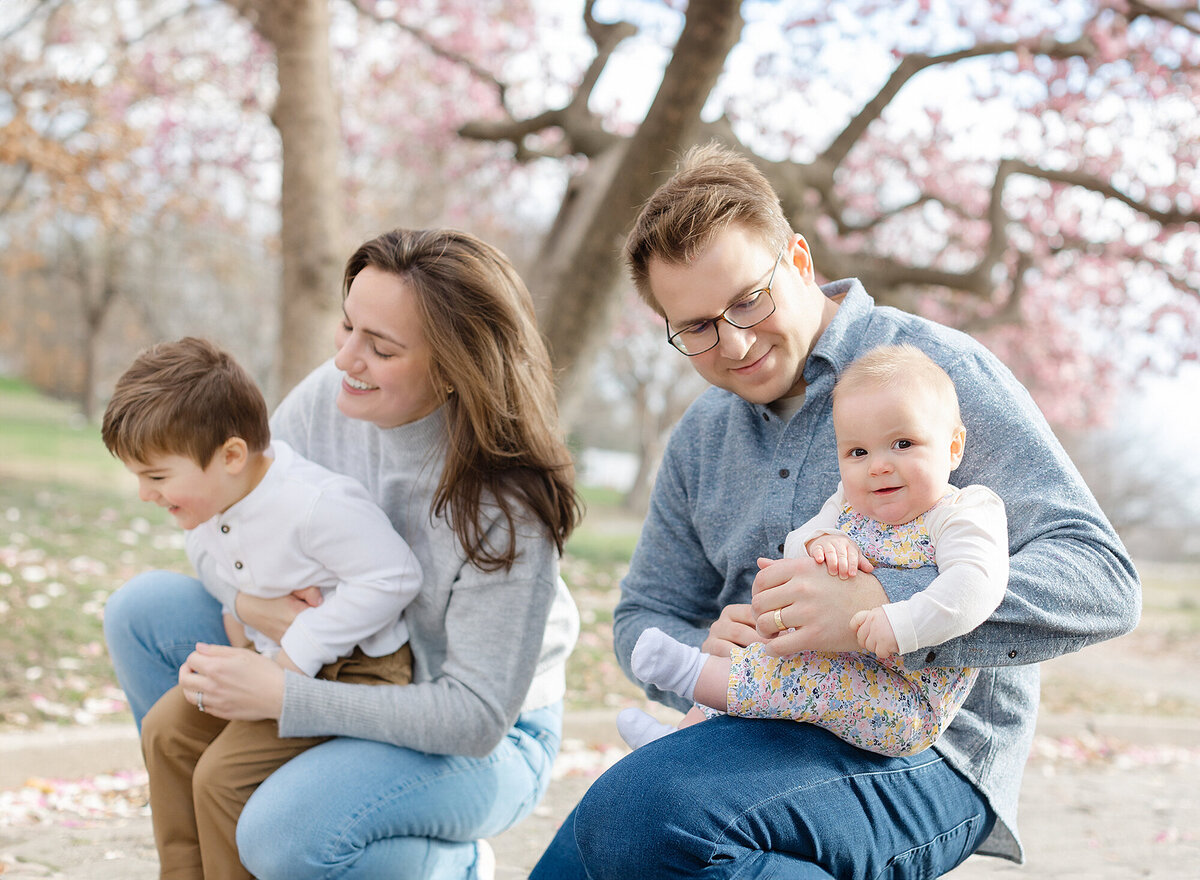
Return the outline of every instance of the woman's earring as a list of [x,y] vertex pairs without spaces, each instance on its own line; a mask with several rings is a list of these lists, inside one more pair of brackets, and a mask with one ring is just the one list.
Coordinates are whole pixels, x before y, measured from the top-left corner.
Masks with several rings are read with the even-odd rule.
[[448,397],[454,394],[455,390],[452,385],[446,385],[446,393],[447,397]]

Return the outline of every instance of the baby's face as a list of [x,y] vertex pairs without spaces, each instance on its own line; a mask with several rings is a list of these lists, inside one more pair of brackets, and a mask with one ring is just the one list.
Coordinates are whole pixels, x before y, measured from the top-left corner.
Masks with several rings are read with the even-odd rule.
[[192,458],[174,454],[157,454],[149,457],[146,462],[125,462],[126,468],[137,477],[140,500],[154,503],[166,509],[183,529],[190,530],[216,515],[229,506],[225,470],[219,464],[219,456],[215,456],[207,468],[201,468]]
[[906,390],[863,387],[839,395],[833,411],[841,478],[846,499],[859,512],[881,522],[894,525],[909,522],[932,507],[949,489],[949,476],[961,459],[965,431],[937,406],[935,395]]

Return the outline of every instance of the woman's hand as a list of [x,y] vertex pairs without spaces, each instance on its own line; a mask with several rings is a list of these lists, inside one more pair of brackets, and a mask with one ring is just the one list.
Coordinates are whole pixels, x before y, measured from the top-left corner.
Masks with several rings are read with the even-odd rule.
[[761,640],[755,628],[755,617],[750,604],[732,604],[723,608],[718,619],[711,624],[708,635],[701,646],[701,650],[709,655],[729,657],[733,647],[744,647]]
[[226,646],[198,643],[195,650],[180,669],[179,682],[188,701],[217,717],[229,720],[248,720],[279,719],[282,710],[285,673],[282,667],[269,658],[250,650]]
[[321,604],[323,598],[319,587],[308,587],[301,590],[293,591],[289,596],[273,599],[258,598],[244,593],[238,593],[235,603],[238,617],[251,627],[277,643],[281,642],[284,634],[298,614],[310,607],[315,607]]
[[829,574],[825,566],[808,557],[780,560],[758,559],[760,570],[754,582],[752,605],[755,625],[768,653],[775,656],[785,656],[807,650],[832,651],[860,651],[850,620],[856,612],[885,604],[888,600],[878,580],[872,575],[861,573],[855,578],[844,580]]

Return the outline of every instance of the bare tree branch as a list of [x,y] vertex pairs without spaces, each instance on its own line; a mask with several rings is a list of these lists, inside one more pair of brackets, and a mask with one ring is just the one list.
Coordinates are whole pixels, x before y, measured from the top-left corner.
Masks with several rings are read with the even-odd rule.
[[832,166],[838,166],[863,136],[870,124],[880,118],[883,112],[904,86],[919,73],[931,67],[958,62],[966,59],[998,55],[1025,49],[1037,54],[1056,58],[1077,57],[1088,57],[1095,53],[1096,47],[1089,39],[1083,38],[1068,42],[1060,42],[1047,38],[1034,41],[992,41],[980,43],[966,49],[940,55],[912,54],[905,56],[879,91],[847,125],[820,156],[822,160]]
[[1200,220],[1200,210],[1187,211],[1177,208],[1166,210],[1157,208],[1144,201],[1133,198],[1107,181],[1090,174],[1077,170],[1058,170],[1046,169],[1017,159],[1008,159],[1001,163],[1002,169],[1006,169],[1007,174],[1021,174],[1041,178],[1051,182],[1076,186],[1091,190],[1128,206],[1154,220],[1165,225],[1173,225]]
[[32,173],[32,165],[27,161],[22,161],[18,179],[10,190],[4,201],[0,206],[0,217],[4,216],[13,206],[23,190]]
[[[489,141],[508,141],[514,145],[517,161],[525,161],[550,155],[557,158],[571,153],[594,157],[618,144],[623,139],[603,128],[601,121],[588,107],[594,87],[619,44],[637,33],[636,26],[628,22],[600,23],[593,16],[593,1],[589,0],[584,11],[586,29],[596,48],[595,54],[568,103],[559,109],[545,111],[533,117],[519,120],[506,112],[506,118],[499,120],[475,120],[460,127],[459,134],[469,139]],[[530,148],[526,141],[527,137],[550,128],[557,128],[563,133],[563,142],[554,152]]]
[[44,11],[50,14],[58,7],[63,5],[64,0],[37,0],[24,17],[15,22],[8,30],[0,35],[0,42],[6,41],[17,34],[27,26],[40,14]]
[[464,68],[477,78],[489,84],[496,90],[500,105],[504,108],[506,100],[507,85],[490,72],[465,55],[448,49],[441,45],[423,30],[392,17],[381,15],[373,9],[364,8],[362,0],[348,0],[351,6],[364,18],[374,22],[393,26],[410,35],[433,54]]
[[1187,17],[1189,13],[1194,16],[1200,13],[1200,8],[1194,7],[1163,7],[1137,0],[1128,0],[1131,21],[1139,17],[1157,18],[1185,29],[1196,34],[1200,34],[1200,26],[1189,21]]

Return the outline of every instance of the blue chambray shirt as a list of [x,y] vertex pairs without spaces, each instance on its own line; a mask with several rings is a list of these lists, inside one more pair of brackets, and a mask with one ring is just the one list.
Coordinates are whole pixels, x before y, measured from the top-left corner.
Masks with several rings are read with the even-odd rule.
[[[967,335],[893,308],[877,307],[856,278],[824,285],[827,297],[845,296],[805,366],[806,396],[802,407],[786,424],[768,407],[750,403],[727,391],[711,387],[690,407],[674,430],[657,477],[649,511],[614,616],[615,653],[628,675],[631,650],[642,630],[654,625],[684,642],[699,646],[724,605],[749,602],[759,556],[780,557],[786,533],[815,514],[839,482],[830,393],[838,374],[860,354],[879,345],[910,343],[927,352],[954,380],[967,433],[965,456],[952,477],[954,485],[983,484],[1003,498],[1008,516],[1011,568],[1006,597],[987,623],[967,635],[905,657],[907,663],[982,667],[980,677],[959,713],[934,748],[984,794],[999,819],[979,852],[1022,861],[1016,826],[1019,787],[1034,732],[1039,696],[1039,662],[1130,631],[1140,618],[1140,580],[1126,550],[1025,389],[995,356]],[[928,585],[937,572],[929,568],[912,570],[878,569],[875,573],[891,600],[904,599]],[[648,695],[686,711],[685,701],[647,686]]]

